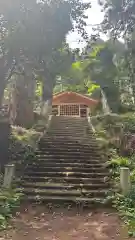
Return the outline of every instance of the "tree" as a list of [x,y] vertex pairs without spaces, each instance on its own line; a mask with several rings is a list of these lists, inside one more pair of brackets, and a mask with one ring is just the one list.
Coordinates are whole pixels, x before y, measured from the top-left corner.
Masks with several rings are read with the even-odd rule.
[[130,35],[131,35],[134,30],[135,22],[135,0],[129,0],[125,1],[121,0],[117,1],[118,0],[109,0],[111,1],[105,0],[106,1],[99,0],[100,5],[104,6],[103,7],[103,11],[105,12],[105,15],[103,23],[102,22],[103,29],[105,32],[108,31],[112,34],[110,35],[116,38],[120,36],[124,37],[124,38]]
[[[91,48],[86,47],[87,51],[83,51],[85,52],[85,57],[81,62],[75,63],[75,67],[77,68],[81,68],[83,70],[83,74],[84,78],[88,80],[87,84],[88,88],[88,92],[91,87],[90,85],[89,87],[89,83],[93,84],[98,87],[99,85],[102,90],[108,101],[110,107],[113,112],[118,112],[118,110],[120,103],[120,99],[119,88],[116,82],[117,70],[117,68],[114,62],[114,52],[111,48],[110,46],[110,42],[107,42],[98,46],[95,42],[91,47]],[[88,50],[88,54],[86,54],[87,52]]]
[[[68,49],[69,54],[70,58],[68,56],[68,63],[65,68],[62,69],[65,71],[61,71],[61,73],[57,79],[56,84],[56,86],[54,90],[55,93],[58,92],[65,90],[63,91],[72,91],[79,92],[83,94],[87,94],[94,90],[94,85],[91,80],[90,77],[84,75],[84,73],[81,62],[79,61],[82,61],[84,59],[83,54],[80,50],[81,49],[77,49],[71,50],[73,49]],[[66,62],[65,60],[64,65]]]
[[[104,21],[103,21],[102,25],[102,29],[106,32],[110,32],[112,37],[116,39],[120,36],[124,38],[125,42],[125,47],[126,45],[125,51],[123,55],[125,59],[123,62],[126,69],[127,69],[126,74],[125,71],[123,67],[123,73],[125,73],[125,77],[123,77],[123,82],[122,80],[123,85],[127,86],[128,91],[130,96],[132,95],[133,100],[135,97],[135,43],[134,39],[135,23],[135,2],[134,0],[122,1],[123,0],[117,1],[115,0],[107,1],[108,0],[104,1],[103,9],[105,13]],[[101,1],[100,4],[102,4]]]
[[[53,1],[52,0],[39,2],[35,0],[25,1],[11,0],[2,2],[0,7],[1,15],[1,22],[6,33],[4,37],[4,41],[1,45],[10,56],[10,59],[15,59],[15,64],[21,66],[25,73],[24,63],[27,61],[27,64],[33,65],[33,69],[36,74],[40,75],[43,82],[43,93],[42,97],[44,101],[48,100],[52,98],[53,87],[55,86],[56,77],[60,73],[61,69],[60,66],[63,60],[69,52],[63,54],[63,43],[68,32],[72,30],[76,27],[81,32],[82,36],[86,38],[86,33],[84,29],[86,17],[84,11],[90,7],[89,3],[84,3],[80,0],[79,1],[75,0],[59,1],[61,0]],[[5,81],[4,78],[2,78],[2,81]]]

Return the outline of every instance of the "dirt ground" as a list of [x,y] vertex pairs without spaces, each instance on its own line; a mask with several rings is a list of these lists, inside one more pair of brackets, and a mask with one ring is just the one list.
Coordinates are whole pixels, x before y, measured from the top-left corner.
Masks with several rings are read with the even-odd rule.
[[111,210],[106,210],[106,209],[90,211],[91,210],[84,210],[82,214],[78,214],[76,209],[69,210],[65,209],[49,209],[45,207],[37,206],[34,207],[30,206],[24,207],[26,208],[22,208],[20,212],[17,213],[15,218],[11,222],[12,227],[10,230],[0,233],[0,240],[8,239],[9,240],[112,240],[110,239],[117,240],[123,240],[128,239],[127,234],[127,230],[122,224],[116,213]]

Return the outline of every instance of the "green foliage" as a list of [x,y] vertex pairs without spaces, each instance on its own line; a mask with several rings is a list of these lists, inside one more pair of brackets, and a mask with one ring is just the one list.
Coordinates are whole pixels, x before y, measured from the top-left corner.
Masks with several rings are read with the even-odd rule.
[[29,145],[33,146],[34,142],[40,137],[40,133],[36,131],[33,129],[27,129],[17,126],[12,126],[12,136],[18,141],[23,142],[21,143],[25,145]]
[[131,236],[135,237],[135,188],[133,187],[127,196],[123,196],[122,194],[117,193],[113,198],[113,206],[118,210],[121,217],[124,221],[127,226],[128,226],[128,230],[129,236]]
[[113,207],[117,209],[121,217],[124,221],[125,223],[128,227],[129,235],[135,237],[135,169],[135,156],[133,156],[130,159],[117,156],[116,157],[111,159],[108,163],[112,174],[112,178],[116,186],[119,187],[120,177],[119,178],[120,172],[119,174],[120,167],[127,167],[129,168],[131,173],[131,177],[132,187],[130,191],[126,196],[122,195],[119,191],[112,194],[111,199],[112,199]]
[[[10,65],[15,59],[15,70],[20,72],[33,71],[39,74],[42,82],[42,97],[44,101],[49,100],[52,96],[53,88],[55,85],[57,75],[62,75],[71,66],[73,57],[68,48],[68,44],[65,44],[66,35],[72,30],[77,29],[84,39],[88,37],[85,30],[87,14],[86,16],[85,11],[91,7],[90,3],[85,3],[81,0],[74,0],[40,1],[32,0],[28,1],[24,0],[20,1],[15,0],[5,1],[4,3],[0,3],[0,12],[1,16],[0,23],[0,32],[3,37],[0,42],[0,46],[4,53],[5,60],[9,65],[9,57],[11,61]],[[38,88],[37,94],[41,94],[41,92]],[[8,51],[8,59],[6,59]],[[0,87],[5,88],[5,85]]]
[[110,135],[111,138],[111,135],[119,135],[121,132],[121,130],[125,132],[123,133],[134,133],[135,129],[135,114],[133,113],[125,113],[127,114],[123,114],[119,115],[117,114],[99,115],[95,116],[91,119],[94,126],[97,130],[98,131],[105,130],[108,132],[106,133]]
[[135,2],[134,0],[130,0],[126,1],[120,0],[119,1],[113,0],[108,1],[108,0],[103,1],[101,0],[100,3],[103,7],[103,10],[105,13],[103,24],[103,29],[105,33],[109,30],[115,38],[121,36],[125,37],[126,36],[130,35],[133,32],[134,28],[135,21],[134,17],[135,11]]
[[119,86],[121,97],[122,102],[127,105],[134,105],[135,95],[135,31],[135,17],[134,19],[135,11],[135,1],[133,0],[124,1],[120,0],[119,1],[113,0],[107,1],[109,0],[104,0],[106,1],[101,1],[100,3],[103,7],[104,15],[104,19],[102,23],[102,31],[105,33],[111,33],[111,37],[116,40],[117,39],[121,37],[125,40],[125,50],[121,52],[121,56],[117,56],[116,58],[116,62],[118,71],[117,76],[117,82]]
[[131,162],[128,158],[120,157],[117,156],[117,157],[111,159],[111,161],[108,161],[109,166],[114,169],[118,169],[120,167],[127,167],[131,166]]
[[17,193],[13,190],[7,190],[1,189],[0,192],[0,230],[2,230],[6,228],[8,224],[8,220],[11,218],[13,213],[15,213],[16,209],[20,206],[20,199],[22,195],[22,194]]
[[28,161],[25,161],[29,159],[35,157],[35,152],[34,154],[36,144],[40,136],[40,133],[35,131],[36,130],[30,129],[29,130],[19,127],[12,127],[12,134],[10,138],[10,150],[9,148],[10,153],[10,157],[11,161],[16,163],[19,165],[24,163]]

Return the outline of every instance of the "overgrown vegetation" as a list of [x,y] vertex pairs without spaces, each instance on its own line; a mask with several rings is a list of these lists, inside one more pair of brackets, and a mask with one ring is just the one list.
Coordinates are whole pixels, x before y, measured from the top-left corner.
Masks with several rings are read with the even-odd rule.
[[[15,164],[16,171],[15,178],[22,176],[26,165],[27,165],[28,161],[32,160],[35,156],[35,152],[36,144],[41,134],[40,132],[37,132],[33,129],[27,129],[17,126],[18,127],[13,126],[12,129],[12,133],[10,137],[10,161]],[[3,189],[2,185],[3,183],[3,175],[1,172],[0,181],[0,230],[2,230],[8,227],[9,221],[12,216],[20,206],[20,202],[22,195],[22,194],[15,190],[14,187],[14,183],[12,184],[11,189]]]
[[34,129],[30,129],[28,130],[24,128],[17,126],[19,127],[12,127],[12,134],[10,138],[10,159],[11,161],[16,163],[17,164],[21,164],[27,159],[31,157],[31,158],[35,156],[35,154],[34,154],[37,142],[41,135],[41,133],[40,132],[36,132]]
[[[107,165],[110,170],[113,186],[113,187],[109,194],[107,198],[112,201],[113,207],[117,209],[120,215],[120,216],[128,227],[129,235],[135,237],[135,156],[134,133],[134,129],[135,115],[130,113],[123,115],[108,115],[93,117],[92,121],[94,126],[96,130],[97,138],[100,139],[102,146],[106,151],[108,157],[108,161]],[[131,185],[132,185],[130,192],[126,196],[121,193],[120,184],[120,167],[128,167],[130,170]]]
[[[129,235],[135,237],[135,155],[133,155],[132,158],[125,158],[117,156],[109,161],[110,170],[112,174],[112,178],[114,183],[115,192],[112,191],[111,200],[112,198],[112,206],[118,210],[120,216],[124,221],[128,228]],[[124,195],[121,193],[120,188],[120,167],[127,167],[130,169],[131,179],[131,183],[132,185],[130,190],[128,194]]]
[[7,190],[1,189],[0,192],[0,230],[2,230],[6,228],[7,228],[9,220],[15,212],[20,205],[20,202],[21,194],[15,192],[17,191],[13,190]]

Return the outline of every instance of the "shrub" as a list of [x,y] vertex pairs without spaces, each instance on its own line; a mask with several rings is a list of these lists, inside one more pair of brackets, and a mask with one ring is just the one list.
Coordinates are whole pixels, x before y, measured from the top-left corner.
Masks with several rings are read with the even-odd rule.
[[127,196],[124,196],[120,194],[119,193],[115,194],[113,201],[113,206],[119,211],[120,215],[124,221],[127,226],[128,226],[128,230],[129,236],[131,236],[135,237],[135,187],[133,187]]
[[16,162],[18,163],[19,161],[23,162],[28,156],[30,157],[34,157],[35,154],[34,153],[36,145],[37,140],[38,140],[41,135],[40,133],[35,131],[36,130],[30,129],[28,130],[24,128],[20,127],[12,127],[12,134],[10,138],[10,150],[9,148],[10,154],[10,159],[12,162]]
[[[131,159],[118,156],[116,156],[109,161],[108,162],[110,169],[110,170],[112,173],[112,178],[114,182],[115,186],[119,186],[120,179],[120,175],[119,173],[120,167],[127,167],[130,169],[131,175],[132,187],[130,191],[126,196],[119,193],[119,188],[117,192],[113,192],[111,196],[113,205],[118,211],[120,215],[124,221],[127,225],[129,230],[129,235],[131,235],[135,237],[135,155],[134,155],[130,158]],[[107,197],[110,199],[110,196]]]
[[1,189],[0,192],[0,230],[5,229],[7,227],[8,221],[12,216],[12,215],[15,211],[20,205],[20,199],[22,194],[16,193],[16,191],[12,190],[8,191],[8,190]]

